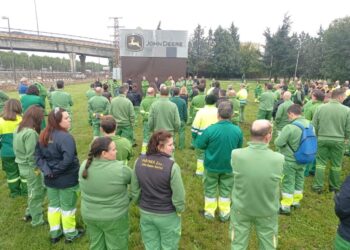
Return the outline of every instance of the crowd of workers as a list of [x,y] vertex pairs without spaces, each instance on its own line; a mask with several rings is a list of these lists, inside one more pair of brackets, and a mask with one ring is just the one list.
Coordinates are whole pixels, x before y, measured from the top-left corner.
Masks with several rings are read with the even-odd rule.
[[[185,149],[185,127],[190,124],[192,137],[191,146],[195,151],[197,160],[195,174],[203,179],[204,195],[203,217],[214,221],[217,211],[220,221],[230,221],[231,249],[247,249],[251,227],[255,226],[261,249],[277,249],[278,215],[291,215],[292,208],[299,209],[303,198],[304,176],[314,175],[312,190],[318,194],[325,192],[325,169],[330,161],[328,191],[335,193],[336,213],[340,220],[335,242],[335,249],[350,249],[349,202],[350,178],[346,179],[342,187],[340,178],[342,169],[343,155],[349,153],[350,119],[350,94],[348,82],[330,84],[320,81],[304,84],[300,81],[275,83],[271,80],[263,86],[259,83],[255,84],[255,100],[259,106],[256,120],[250,125],[250,140],[247,147],[243,148],[243,133],[239,125],[246,123],[245,112],[248,101],[249,85],[242,83],[237,93],[230,84],[225,90],[214,79],[209,89],[205,79],[180,78],[175,82],[170,76],[162,85],[157,78],[152,84],[144,77],[139,85],[130,79],[124,85],[115,80],[102,84],[97,80],[86,93],[89,122],[93,131],[93,138],[87,158],[81,165],[78,160],[75,140],[71,134],[73,101],[71,95],[64,91],[64,81],[57,81],[56,88],[48,91],[39,80],[32,84],[23,77],[19,86],[19,100],[10,98],[0,90],[0,106],[2,114],[0,120],[1,157],[11,197],[22,195],[28,196],[28,205],[23,218],[34,227],[46,224],[43,214],[44,198],[48,198],[48,219],[51,243],[55,244],[65,237],[65,243],[71,243],[83,236],[86,231],[76,227],[76,211],[78,196],[81,191],[81,214],[87,229],[91,249],[127,249],[129,230],[129,205],[131,200],[140,207],[140,228],[143,243],[146,249],[178,249],[181,235],[181,214],[185,208],[185,190],[181,175],[181,167],[174,161],[174,150]],[[140,138],[135,138],[134,130],[138,115],[142,116],[143,133],[141,153],[131,169],[127,164],[134,153],[132,148]],[[308,160],[303,162],[296,153],[301,152],[305,133],[309,133],[307,140],[317,139],[317,145],[310,144],[311,149]],[[51,111],[47,115],[46,98],[48,98]],[[270,140],[274,144],[276,151],[269,149]],[[177,132],[179,139],[175,144]]]

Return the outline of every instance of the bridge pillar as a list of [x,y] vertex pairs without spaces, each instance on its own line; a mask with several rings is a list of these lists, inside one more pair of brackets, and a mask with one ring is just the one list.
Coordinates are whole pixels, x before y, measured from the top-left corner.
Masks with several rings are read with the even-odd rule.
[[71,72],[74,73],[76,72],[76,63],[75,59],[76,57],[76,53],[69,53],[70,60]]
[[86,59],[86,55],[79,55],[79,57],[81,65],[81,72],[84,73],[85,73],[86,67],[86,62],[85,64]]

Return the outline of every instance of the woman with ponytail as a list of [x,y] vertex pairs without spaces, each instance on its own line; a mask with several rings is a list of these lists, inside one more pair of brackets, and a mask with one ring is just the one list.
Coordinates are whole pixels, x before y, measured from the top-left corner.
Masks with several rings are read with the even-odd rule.
[[35,162],[35,149],[38,142],[38,138],[39,136],[41,123],[44,118],[44,111],[41,107],[33,105],[27,109],[19,126],[14,136],[14,150],[16,157],[15,161],[18,165],[20,174],[22,180],[26,180],[28,191],[28,200],[27,202],[28,206],[24,218],[23,218],[26,222],[31,220],[31,224],[33,227],[45,224],[43,213],[43,203],[46,194],[46,190],[43,184],[42,175]]
[[[75,216],[77,199],[78,185],[78,181],[79,161],[77,157],[76,145],[73,137],[69,134],[70,122],[70,118],[68,112],[61,108],[55,108],[48,114],[48,125],[41,133],[39,139],[39,143],[36,149],[36,161],[37,165],[41,170],[44,176],[44,182],[47,188],[47,193],[49,202],[48,209],[48,220],[50,227],[51,244],[57,243],[64,235],[66,239],[66,243],[70,243],[83,235],[84,231],[76,229],[76,225]],[[63,229],[61,229],[61,223]]]
[[116,160],[116,148],[115,144],[110,137],[98,137],[93,142],[88,157],[81,166],[79,174],[79,180],[82,200],[81,203],[81,214],[86,225],[90,241],[90,249],[128,249],[128,239],[129,229],[128,214],[129,202],[128,189],[127,185],[131,183],[132,170],[122,162]]

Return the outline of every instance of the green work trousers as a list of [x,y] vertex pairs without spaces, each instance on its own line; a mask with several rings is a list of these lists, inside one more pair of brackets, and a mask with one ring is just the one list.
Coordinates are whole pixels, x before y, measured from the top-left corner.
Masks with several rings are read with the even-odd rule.
[[137,126],[138,122],[139,112],[140,114],[140,106],[134,106],[135,121],[135,126]]
[[331,164],[329,178],[329,188],[332,190],[339,190],[341,184],[340,177],[341,173],[343,156],[345,147],[344,142],[340,142],[328,140],[318,140],[318,149],[316,159],[316,171],[314,180],[312,188],[316,191],[322,191],[324,184],[325,172],[328,161],[330,161]]
[[76,186],[62,189],[54,188],[47,187],[48,201],[49,199],[48,210],[48,220],[50,228],[50,232],[51,238],[56,238],[62,235],[61,223],[62,221],[63,233],[67,239],[75,237],[79,233],[76,229],[76,223],[75,216],[77,199],[78,185]]
[[127,138],[133,145],[135,142],[134,136],[133,129],[131,126],[126,126],[122,127],[118,126],[117,127],[116,135],[118,135],[122,137]]
[[203,176],[204,172],[204,150],[198,149],[196,148],[195,152],[197,157],[196,171],[196,175],[201,176]]
[[242,104],[241,102],[240,106],[239,117],[240,117],[239,121],[242,123],[243,122],[245,122],[245,112],[244,114],[246,104]]
[[100,130],[100,119],[94,118],[91,119],[92,124],[93,134],[94,137],[99,137],[101,133]]
[[142,239],[146,250],[177,250],[179,247],[179,243],[181,235],[181,217],[176,214],[178,213],[163,214],[159,214],[149,213],[141,211],[140,222],[140,227]]
[[257,115],[257,119],[262,119],[269,120],[269,122],[272,118],[272,111],[263,110],[259,109]]
[[312,163],[306,164],[305,169],[304,176],[306,176],[306,177],[310,175],[310,174],[314,175],[315,174],[316,164],[316,158]]
[[10,197],[14,198],[15,197],[21,195],[27,195],[27,186],[26,179],[21,177],[20,174],[18,165],[15,161],[15,157],[3,157],[1,158],[2,162],[2,169],[5,171],[6,175],[7,182],[10,192]]
[[143,121],[143,141],[144,143],[148,143],[150,138],[150,133],[148,123],[148,121]]
[[282,199],[281,201],[282,209],[289,209],[293,205],[299,205],[303,197],[304,177],[305,165],[290,161],[285,161],[283,168],[282,191]]
[[181,121],[181,124],[179,130],[179,149],[181,150],[185,148],[185,129],[186,125],[185,121]]
[[[232,173],[217,173],[209,172],[205,169],[203,183],[204,183],[204,187],[205,205],[204,209],[205,213],[205,216],[210,217],[215,217],[215,213],[217,206],[219,209],[219,213],[220,219],[224,221],[228,219],[230,215],[230,206],[231,202],[230,197],[231,195],[234,178]],[[216,198],[219,193],[219,199]]]
[[334,249],[337,250],[349,250],[350,248],[350,242],[344,239],[337,233],[336,236],[334,243]]
[[248,249],[249,239],[251,229],[254,224],[256,232],[258,239],[259,245],[259,249],[277,249],[278,230],[278,217],[277,213],[273,215],[266,217],[259,217],[244,215],[239,211],[235,211],[231,210],[230,236],[231,240],[231,250],[244,250]]
[[104,250],[102,249],[111,250],[127,250],[128,248],[129,225],[128,212],[126,214],[117,219],[111,219],[107,221],[99,220],[92,220],[83,218],[86,225],[90,243],[90,250]]
[[34,226],[42,225],[44,223],[43,210],[43,205],[46,194],[46,189],[43,183],[43,179],[41,174],[39,170],[32,167],[26,164],[18,164],[20,172],[21,177],[26,179],[27,181],[28,195],[26,215],[30,215],[32,218],[31,224]]

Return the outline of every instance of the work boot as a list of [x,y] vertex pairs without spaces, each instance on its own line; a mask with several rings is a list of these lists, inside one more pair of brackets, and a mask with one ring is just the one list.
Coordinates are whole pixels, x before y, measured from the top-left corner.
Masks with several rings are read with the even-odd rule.
[[65,239],[65,243],[68,244],[72,243],[79,238],[80,238],[84,235],[85,231],[84,229],[77,229],[78,232],[76,236],[75,234],[75,236],[71,238],[67,238]]
[[282,210],[282,207],[280,207],[279,212],[280,215],[283,215],[290,216],[291,213],[290,208],[283,208]]

